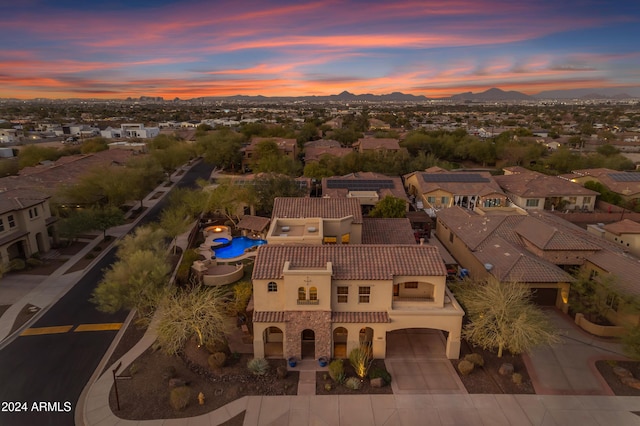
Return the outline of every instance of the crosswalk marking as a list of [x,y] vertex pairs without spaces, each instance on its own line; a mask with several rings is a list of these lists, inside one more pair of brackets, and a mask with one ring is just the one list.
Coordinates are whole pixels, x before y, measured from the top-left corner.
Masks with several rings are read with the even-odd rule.
[[67,333],[73,328],[72,324],[67,326],[57,326],[47,327],[31,328],[24,330],[21,334],[21,336],[46,335],[44,334],[56,334]]
[[53,334],[60,334],[67,333],[71,331],[76,332],[108,331],[120,330],[124,323],[101,323],[99,324],[82,324],[75,327],[72,325],[28,328],[21,333],[20,336],[31,336]]
[[114,330],[118,330],[122,327],[123,323],[106,323],[102,324],[86,324],[80,325],[74,329],[74,332],[103,331]]

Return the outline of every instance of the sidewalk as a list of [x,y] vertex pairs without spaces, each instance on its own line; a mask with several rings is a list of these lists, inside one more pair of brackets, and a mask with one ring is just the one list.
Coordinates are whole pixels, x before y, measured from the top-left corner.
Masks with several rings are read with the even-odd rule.
[[[3,303],[12,305],[0,316],[0,349],[7,345],[24,330],[39,319],[46,311],[48,307],[52,305],[74,286],[83,274],[84,270],[66,273],[70,269],[79,261],[83,259],[97,245],[102,242],[102,233],[96,233],[94,238],[80,251],[69,259],[49,276],[40,276],[15,274],[3,277],[0,283],[0,299]],[[144,198],[143,204],[146,208],[150,208],[163,198],[174,186],[166,187],[163,183]],[[37,306],[40,310],[11,334],[11,330],[20,311],[28,304]],[[112,243],[126,235],[138,222],[145,215],[141,215],[132,222],[111,228],[106,233],[113,237]],[[170,176],[170,181],[174,184],[180,180],[184,173],[198,162],[194,162],[179,169]],[[97,261],[109,250],[105,247],[92,263]]]

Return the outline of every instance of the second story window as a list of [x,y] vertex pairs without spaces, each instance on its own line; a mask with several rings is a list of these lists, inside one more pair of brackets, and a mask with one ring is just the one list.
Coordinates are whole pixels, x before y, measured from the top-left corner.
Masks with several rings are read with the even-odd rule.
[[16,226],[15,221],[15,219],[13,215],[10,215],[7,217],[9,228],[14,228]]
[[0,218],[0,232],[3,232],[5,229],[4,223],[4,219],[2,218]]
[[346,286],[338,286],[337,289],[337,302],[340,303],[348,303],[348,287]]
[[369,303],[370,301],[370,286],[360,286],[359,289],[359,303]]
[[277,283],[273,282],[269,282],[268,285],[268,292],[277,292]]
[[306,292],[304,287],[299,287],[298,290],[298,300],[306,300]]
[[309,290],[309,300],[316,301],[318,300],[317,288],[315,287],[311,287]]

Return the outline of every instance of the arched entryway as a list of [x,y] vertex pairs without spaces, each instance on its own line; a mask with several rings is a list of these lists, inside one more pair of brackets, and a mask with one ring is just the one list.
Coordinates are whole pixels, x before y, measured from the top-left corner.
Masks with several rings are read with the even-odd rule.
[[284,335],[281,329],[275,326],[271,326],[264,330],[263,336],[264,348],[264,354],[265,358],[283,358],[284,354],[283,347]]
[[310,329],[304,329],[301,334],[301,357],[304,359],[315,359],[315,332]]
[[342,327],[337,327],[333,332],[333,358],[347,358],[347,344],[348,332],[346,328]]
[[365,327],[360,330],[359,335],[359,341],[360,345],[365,345],[371,347],[373,343],[373,336],[374,332],[372,328],[368,327]]

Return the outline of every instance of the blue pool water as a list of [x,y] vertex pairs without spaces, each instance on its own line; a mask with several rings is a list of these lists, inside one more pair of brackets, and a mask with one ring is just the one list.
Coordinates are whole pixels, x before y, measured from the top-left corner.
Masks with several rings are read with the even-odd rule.
[[268,242],[265,240],[257,239],[252,239],[242,236],[240,237],[234,237],[229,245],[227,246],[214,249],[215,256],[221,259],[232,258],[240,256],[245,253],[245,249],[255,246],[266,244]]

